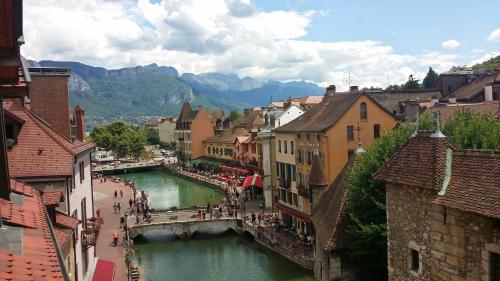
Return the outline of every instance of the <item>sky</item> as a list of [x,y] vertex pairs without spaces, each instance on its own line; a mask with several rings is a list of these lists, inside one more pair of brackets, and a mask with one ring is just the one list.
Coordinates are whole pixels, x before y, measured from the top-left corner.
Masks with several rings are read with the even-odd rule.
[[174,67],[181,73],[190,72],[195,73],[210,72],[235,73],[242,77],[248,76],[261,80],[278,80],[282,81],[305,80],[324,86],[335,84],[339,90],[345,90],[349,85],[385,87],[389,84],[402,83],[412,74],[422,80],[430,66],[438,72],[444,72],[457,65],[471,65],[500,54],[500,19],[494,12],[498,7],[498,0],[482,0],[481,4],[463,0],[426,0],[420,1],[370,0],[129,0],[24,0],[24,33],[26,43],[21,50],[28,59],[77,61],[95,66],[118,68],[155,63]]

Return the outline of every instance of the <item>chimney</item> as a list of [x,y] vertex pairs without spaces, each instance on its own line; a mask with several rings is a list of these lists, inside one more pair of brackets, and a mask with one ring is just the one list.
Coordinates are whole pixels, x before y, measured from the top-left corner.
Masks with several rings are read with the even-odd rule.
[[29,68],[31,79],[29,94],[31,111],[40,117],[49,124],[54,129],[69,139],[71,136],[71,126],[69,120],[69,86],[68,86],[71,70],[67,68],[38,68]]
[[85,136],[84,116],[84,110],[78,105],[77,105],[74,110],[74,115],[76,127],[76,139],[83,141]]
[[309,186],[311,197],[310,197],[312,208],[310,209],[314,210],[319,202],[319,201],[322,196],[328,185],[328,182],[325,176],[321,162],[321,158],[320,158],[318,150],[316,150],[313,156],[311,170],[309,177]]
[[332,94],[335,94],[336,90],[336,86],[334,85],[330,85],[326,88],[325,97]]
[[358,86],[350,86],[350,92],[358,92]]

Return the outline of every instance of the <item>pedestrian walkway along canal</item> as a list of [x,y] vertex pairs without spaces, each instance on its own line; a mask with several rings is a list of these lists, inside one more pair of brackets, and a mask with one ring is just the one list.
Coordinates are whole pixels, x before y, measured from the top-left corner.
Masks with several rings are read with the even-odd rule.
[[[151,281],[174,280],[184,281],[211,280],[226,281],[238,280],[245,281],[256,280],[260,281],[287,280],[305,281],[313,280],[313,274],[283,257],[265,248],[254,242],[249,242],[241,236],[233,233],[226,233],[214,236],[196,234],[189,240],[178,240],[159,231],[152,231],[137,239],[135,245],[135,261],[144,268],[146,280]],[[119,176],[128,179],[134,178],[138,189],[144,189],[152,199],[152,207],[163,209],[175,206],[181,208],[196,205],[204,206],[208,203],[218,203],[223,195],[212,188],[159,171],[135,173]]]

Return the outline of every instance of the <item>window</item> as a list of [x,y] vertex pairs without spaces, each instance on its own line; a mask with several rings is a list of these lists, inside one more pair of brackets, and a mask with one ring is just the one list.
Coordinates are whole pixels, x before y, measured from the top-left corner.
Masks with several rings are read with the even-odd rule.
[[290,145],[291,155],[294,155],[294,142],[292,141],[290,141]]
[[308,133],[306,136],[307,140],[310,140],[310,135]]
[[312,161],[312,153],[311,151],[307,151],[307,164],[311,165]]
[[291,166],[292,168],[292,181],[296,181],[296,170],[295,166]]
[[14,124],[10,123],[6,123],[5,126],[6,135],[6,139],[14,139]]
[[349,140],[347,141],[354,140],[354,127],[352,126],[347,126],[347,140]]
[[85,170],[84,163],[82,160],[79,164],[79,169],[80,179],[80,183],[82,183],[84,181],[85,177]]
[[281,163],[277,162],[276,163],[276,176],[279,177],[280,173],[280,165],[279,164]]
[[380,124],[374,124],[374,138],[376,139],[380,137]]
[[284,142],[284,153],[287,154],[288,152],[288,142],[286,139]]
[[292,193],[293,195],[293,205],[296,207],[298,207],[298,195],[296,193]]
[[364,120],[367,119],[367,106],[365,102],[362,102],[360,105],[360,119]]
[[298,134],[298,139],[301,139],[301,134]]
[[281,153],[281,140],[278,140],[278,152]]
[[490,252],[490,281],[500,281],[500,254],[496,253]]
[[297,161],[300,165],[302,162],[302,150],[298,149],[297,152]]
[[419,253],[418,251],[414,249],[410,249],[410,256],[411,260],[410,269],[413,271],[418,273],[419,269],[419,262],[420,264],[419,257]]

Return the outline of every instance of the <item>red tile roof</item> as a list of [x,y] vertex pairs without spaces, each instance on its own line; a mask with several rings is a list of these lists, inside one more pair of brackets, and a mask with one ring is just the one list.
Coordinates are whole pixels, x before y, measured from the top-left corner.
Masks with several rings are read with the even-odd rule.
[[[2,214],[7,225],[25,226],[22,235],[22,254],[17,254],[6,248],[0,248],[0,280],[63,280],[61,269],[56,253],[56,247],[51,238],[48,219],[45,212],[41,197],[38,191],[24,186],[22,190],[29,190],[27,195],[22,192],[23,198],[22,206],[18,206],[6,200],[1,200]],[[10,210],[8,214],[4,214],[4,210]],[[22,185],[24,184],[16,182],[16,184]],[[16,190],[22,189],[18,186]]]
[[347,190],[344,185],[347,178],[348,172],[354,163],[355,158],[351,157],[348,162],[320,199],[317,206],[313,211],[311,217],[315,230],[316,230],[317,240],[325,250],[329,251],[339,249],[345,247],[347,243],[346,230],[348,223],[348,217],[346,213],[346,208]]
[[457,112],[468,110],[474,113],[481,114],[491,113],[494,116],[499,107],[499,101],[486,101],[481,103],[467,104],[462,105],[460,104],[438,107],[429,108],[429,112],[435,112],[440,111],[440,120],[443,124],[447,120]]
[[[436,196],[433,200],[434,203],[461,210],[478,214],[489,217],[500,218],[500,151],[476,150],[463,150],[457,149],[445,138],[438,139],[427,136],[417,136],[409,140],[375,175],[375,179],[403,186],[410,186],[434,189]],[[445,174],[448,149],[451,153],[451,171],[448,185],[445,184]]]
[[63,213],[58,211],[56,211],[56,224],[57,226],[61,226],[62,228],[75,229],[77,228],[79,224],[79,220]]
[[375,175],[376,180],[388,182],[396,184],[439,190],[444,176],[444,170],[446,158],[446,152],[448,148],[455,148],[453,144],[446,138],[436,138],[430,137],[430,133],[419,132],[417,136],[410,138],[389,160]]
[[55,192],[47,192],[43,193],[42,198],[44,205],[49,206],[58,206],[61,201],[63,195],[62,192],[58,191],[53,191]]
[[434,201],[435,203],[464,211],[480,214],[489,217],[500,218],[500,151],[462,150],[454,150],[452,158],[451,178],[443,196],[437,196]]
[[26,177],[53,176],[70,176],[73,172],[73,157],[83,152],[94,149],[95,145],[89,142],[83,142],[76,140],[72,141],[66,138],[57,132],[31,112],[25,108],[15,100],[6,100],[3,104],[5,110],[25,122],[21,127],[18,135],[16,145],[8,150],[9,168],[10,176],[19,178]]
[[70,240],[71,236],[71,231],[56,227],[54,230],[55,234],[59,247],[62,247]]

